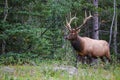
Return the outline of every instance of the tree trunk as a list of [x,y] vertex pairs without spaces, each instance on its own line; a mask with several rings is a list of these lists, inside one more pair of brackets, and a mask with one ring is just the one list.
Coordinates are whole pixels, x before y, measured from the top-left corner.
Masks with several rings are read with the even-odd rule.
[[8,2],[9,1],[5,0],[5,4],[4,13],[4,17],[3,21],[5,22],[7,18],[8,14]]
[[114,40],[113,39],[114,43],[114,51],[116,55],[117,53],[117,13],[116,4],[116,0],[114,0],[114,4],[115,16],[115,20],[114,33],[113,38]]
[[[5,0],[5,4],[4,13],[4,17],[3,22],[5,22],[7,18],[8,14],[8,2],[9,1]],[[5,39],[2,39],[2,54],[6,53],[5,52],[6,43]],[[3,33],[4,35],[4,32]]]
[[[95,39],[99,39],[99,34],[98,27],[99,29],[98,24],[98,12],[96,11],[94,12],[93,25],[93,38]],[[93,0],[93,3],[96,9],[98,8],[98,0]]]
[[[114,13],[113,13],[113,19],[112,19],[111,27],[110,27],[109,46],[111,44],[111,40],[112,40],[112,34],[114,33],[112,31],[113,31],[113,25],[114,25],[115,17],[116,15],[115,5],[116,5],[114,1]],[[114,0],[115,1],[115,0]]]
[[116,55],[117,53],[117,14],[116,16],[115,25],[113,38],[114,38],[113,42],[114,40],[114,51]]
[[[113,33],[113,38],[114,52],[115,54],[119,54],[117,52],[117,13],[116,4],[116,0],[114,0],[113,4],[114,2],[114,12],[112,21],[110,30],[109,43],[110,46],[112,39],[112,35]],[[114,33],[112,32],[113,30],[113,25],[114,27]]]

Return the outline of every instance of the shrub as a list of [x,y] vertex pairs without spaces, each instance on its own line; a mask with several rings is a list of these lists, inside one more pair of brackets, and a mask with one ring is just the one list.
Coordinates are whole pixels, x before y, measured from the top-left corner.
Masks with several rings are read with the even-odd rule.
[[39,54],[27,53],[18,53],[8,52],[10,53],[0,55],[0,64],[3,65],[14,65],[19,64],[17,65],[27,64],[34,65],[41,60],[39,56],[37,55]]

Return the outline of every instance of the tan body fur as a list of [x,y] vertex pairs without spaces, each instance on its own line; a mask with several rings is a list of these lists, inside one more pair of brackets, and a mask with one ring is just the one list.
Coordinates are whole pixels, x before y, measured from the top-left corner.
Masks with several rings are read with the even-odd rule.
[[79,51],[81,52],[77,51],[79,55],[80,54],[81,56],[85,56],[88,55],[92,57],[101,57],[105,56],[106,58],[110,60],[110,56],[109,45],[105,40],[97,40],[86,37],[82,37],[78,36],[79,41],[80,39],[81,44],[78,45],[82,45],[83,49],[84,50]]

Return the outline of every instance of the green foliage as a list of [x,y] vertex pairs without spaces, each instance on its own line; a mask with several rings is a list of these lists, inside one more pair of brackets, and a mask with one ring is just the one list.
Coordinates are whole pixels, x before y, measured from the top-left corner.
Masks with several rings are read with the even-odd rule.
[[[109,39],[109,31],[112,18],[113,10],[113,1],[105,0],[100,0],[99,3],[98,7],[96,10],[95,7],[93,5],[93,1],[91,0],[33,0],[14,0],[8,1],[8,14],[7,18],[5,22],[3,22],[3,18],[5,17],[4,13],[4,9],[5,3],[4,5],[4,0],[1,0],[0,3],[1,3],[0,8],[0,45],[3,45],[3,40],[5,43],[5,51],[7,53],[11,52],[20,53],[26,53],[31,52],[29,53],[34,53],[38,54],[42,56],[48,56],[53,59],[53,58],[63,60],[68,59],[68,61],[72,59],[70,58],[74,58],[73,54],[76,52],[72,52],[71,46],[64,40],[64,33],[66,33],[64,25],[65,25],[65,19],[66,17],[69,18],[70,11],[72,16],[74,16],[76,13],[76,17],[78,17],[78,20],[75,21],[74,24],[70,24],[74,27],[79,25],[83,22],[84,16],[84,10],[86,9],[88,14],[88,11],[94,12],[97,10],[98,12],[99,13],[100,29],[103,30],[108,31],[108,33],[104,35],[104,33],[100,32],[100,39],[104,39],[108,41]],[[119,12],[120,14],[119,6],[120,1],[118,0],[117,0],[118,14],[118,21],[119,19]],[[87,27],[82,30],[81,34],[84,34],[85,31],[89,33],[86,29],[89,27]],[[3,53],[1,49],[3,49],[4,47],[2,46],[0,46],[0,53]],[[107,23],[102,23],[102,21],[104,21]],[[90,29],[90,32],[92,32],[92,29]],[[88,25],[92,25],[90,24],[88,23]],[[118,29],[118,33],[119,31],[120,29]],[[118,25],[119,27],[119,22]]]
[[19,53],[14,53],[10,52],[10,53],[0,55],[0,65],[21,65],[25,64],[32,65],[36,65],[36,62],[37,64],[40,60],[40,56],[39,58],[38,54],[26,53],[21,54]]

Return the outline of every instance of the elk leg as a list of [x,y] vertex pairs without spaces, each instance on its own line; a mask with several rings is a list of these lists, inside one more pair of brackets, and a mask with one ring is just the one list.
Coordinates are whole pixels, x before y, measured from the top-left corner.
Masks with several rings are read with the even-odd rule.
[[92,63],[96,62],[97,57],[96,59],[96,57],[93,57],[90,55],[87,56],[88,61],[87,62],[88,64],[92,64]]
[[103,61],[101,62],[105,62],[105,61],[104,57],[100,57],[100,59]]
[[106,57],[109,63],[110,61],[111,63],[111,59],[108,57]]
[[106,55],[107,60],[110,62],[111,62],[110,55],[109,51]]
[[86,59],[87,64],[90,64],[92,60],[91,57],[92,56],[87,55],[86,58],[87,56],[87,61]]
[[76,56],[75,67],[78,68],[78,63],[80,59],[80,55],[78,54],[76,54]]
[[79,62],[84,63],[84,56],[82,56],[78,54],[77,59]]
[[97,62],[97,57],[95,57],[89,56],[89,63],[91,66],[97,64],[98,60]]
[[76,56],[75,67],[78,68],[78,64],[80,61],[83,65],[85,63],[85,59],[84,56],[77,54]]

